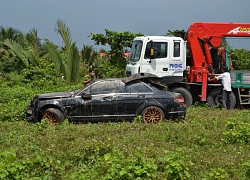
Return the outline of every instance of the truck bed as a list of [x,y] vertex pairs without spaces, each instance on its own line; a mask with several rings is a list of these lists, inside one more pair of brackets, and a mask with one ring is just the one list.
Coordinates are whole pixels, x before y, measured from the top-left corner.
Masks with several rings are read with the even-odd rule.
[[230,72],[231,76],[231,84],[233,88],[250,88],[250,71],[232,71]]

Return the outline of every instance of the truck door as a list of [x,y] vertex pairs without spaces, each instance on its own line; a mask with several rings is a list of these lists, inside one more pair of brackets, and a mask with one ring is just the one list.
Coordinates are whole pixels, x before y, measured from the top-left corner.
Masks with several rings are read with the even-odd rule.
[[174,40],[172,44],[171,42],[170,52],[171,52],[169,56],[170,56],[169,72],[169,76],[174,76],[181,77],[183,76],[183,72],[186,68],[185,58],[186,56],[186,49],[184,43],[183,43],[179,40]]
[[[168,41],[164,40],[156,40],[158,41],[151,42],[147,42],[144,54],[144,56],[142,60],[141,68],[141,72],[146,72],[154,74],[160,77],[164,76],[168,76],[169,69],[169,45]],[[153,48],[153,46],[156,52],[157,50],[157,57],[153,59],[151,58],[150,60],[150,49]]]

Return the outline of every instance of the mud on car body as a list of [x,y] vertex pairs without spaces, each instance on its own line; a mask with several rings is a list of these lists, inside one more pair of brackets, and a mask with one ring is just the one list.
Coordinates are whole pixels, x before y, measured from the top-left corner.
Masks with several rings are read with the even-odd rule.
[[139,73],[126,78],[99,79],[78,90],[69,92],[59,92],[35,95],[26,109],[27,118],[31,121],[41,121],[41,119],[48,119],[51,123],[56,124],[62,122],[66,119],[70,121],[88,121],[92,122],[122,120],[133,120],[134,117],[141,115],[142,119],[145,123],[156,123],[161,122],[166,119],[184,118],[186,115],[186,106],[184,102],[184,99],[180,93],[174,93],[166,90],[166,87],[160,84],[160,78],[154,75],[147,73]]

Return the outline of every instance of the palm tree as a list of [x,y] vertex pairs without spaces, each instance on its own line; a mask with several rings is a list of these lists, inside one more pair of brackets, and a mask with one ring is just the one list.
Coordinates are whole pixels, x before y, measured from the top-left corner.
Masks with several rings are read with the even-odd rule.
[[[14,31],[9,30],[7,34],[4,30],[4,36],[2,37],[6,38],[0,43],[2,45],[2,49],[8,50],[6,51],[1,51],[3,52],[11,58],[12,57],[17,60],[22,62],[22,63],[26,68],[30,65],[33,66],[37,66],[38,64],[37,58],[38,59],[40,55],[40,53],[42,48],[41,47],[40,38],[38,38],[37,31],[36,29],[32,29],[29,33],[26,34],[26,36],[21,33],[17,34],[19,35],[14,35]],[[9,54],[5,53],[8,52]]]
[[8,46],[8,52],[10,52],[9,56],[10,55],[12,55],[12,57],[22,62],[25,67],[28,67],[29,65],[29,59],[34,59],[30,57],[32,56],[28,56],[30,55],[27,51],[22,48],[22,46],[15,41],[11,39],[7,39],[0,43],[0,44],[5,45],[7,48]]
[[61,36],[63,40],[64,44],[64,50],[59,51],[55,45],[47,39],[45,39],[46,43],[44,46],[48,49],[51,58],[55,66],[56,70],[64,75],[67,83],[71,83],[72,82],[76,83],[78,79],[79,68],[80,58],[78,50],[75,41],[73,44],[71,41],[71,37],[69,28],[60,20],[57,20],[57,28],[55,29]]
[[0,42],[4,41],[6,39],[11,39],[20,43],[23,39],[23,35],[19,30],[12,28],[5,28],[1,26],[0,29]]
[[85,45],[83,45],[83,49],[81,51],[82,59],[85,64],[86,64],[88,68],[92,67],[93,65],[94,60],[97,58],[98,54],[98,53],[95,52],[93,46]]
[[40,50],[41,52],[42,46],[40,42],[41,40],[38,36],[37,30],[35,29],[33,29],[29,31],[30,32],[26,34],[26,39],[28,43],[32,48],[33,53],[37,58],[39,55]]
[[2,43],[3,42],[8,39],[16,41],[21,42],[23,36],[21,32],[19,30],[12,28],[4,28],[2,25],[0,28],[0,55],[1,65],[0,65],[2,70],[6,71],[10,71],[16,68],[14,68],[15,57],[9,50],[7,46]]

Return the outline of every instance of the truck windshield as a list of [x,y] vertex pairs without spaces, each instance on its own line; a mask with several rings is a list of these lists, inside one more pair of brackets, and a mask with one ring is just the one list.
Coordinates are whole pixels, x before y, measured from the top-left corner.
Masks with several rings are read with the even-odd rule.
[[139,60],[141,55],[142,45],[143,44],[141,40],[137,40],[133,42],[131,50],[131,54],[129,58],[129,61],[131,61],[135,62]]

